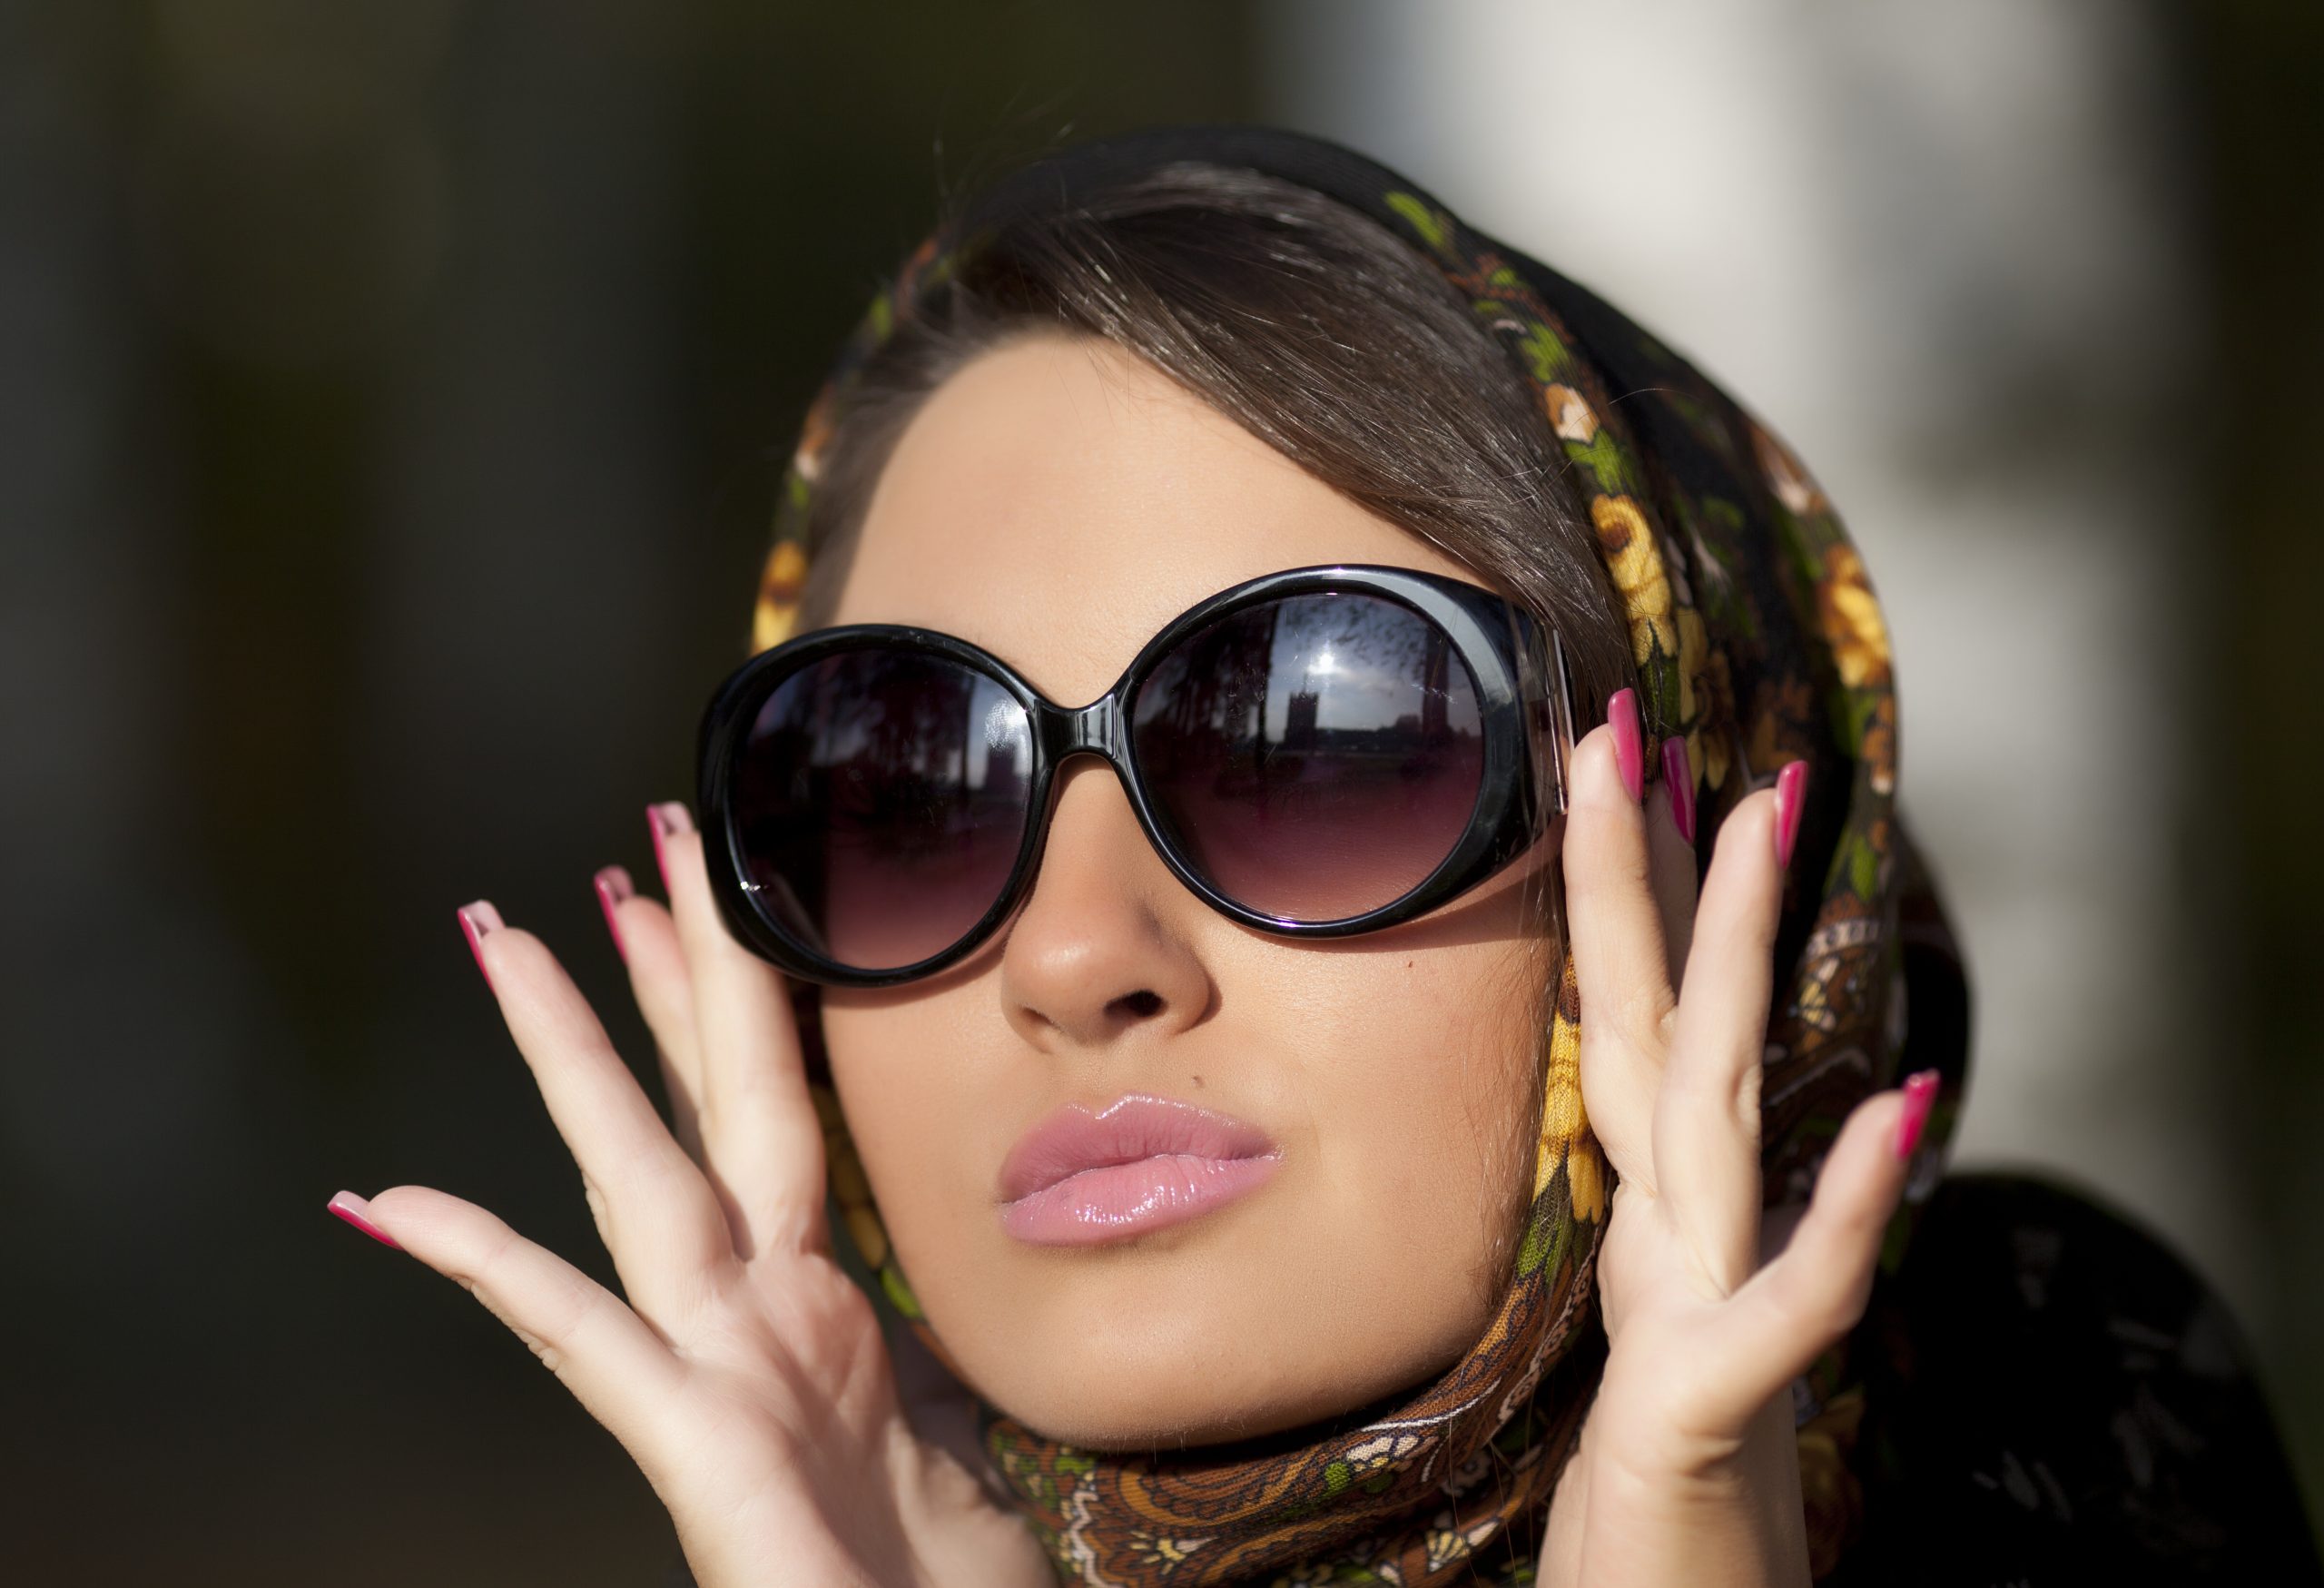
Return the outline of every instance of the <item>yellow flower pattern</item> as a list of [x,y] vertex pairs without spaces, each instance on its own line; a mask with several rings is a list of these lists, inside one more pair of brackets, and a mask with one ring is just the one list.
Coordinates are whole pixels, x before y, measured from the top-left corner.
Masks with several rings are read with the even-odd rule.
[[791,636],[806,577],[807,559],[803,549],[796,540],[782,540],[772,549],[763,566],[753,616],[753,654],[768,649]]
[[1626,602],[1635,661],[1643,667],[1658,654],[1676,655],[1678,647],[1672,629],[1672,607],[1669,584],[1652,529],[1638,505],[1627,496],[1602,496],[1592,499],[1590,511],[1610,576]]
[[1607,1208],[1604,1159],[1590,1127],[1581,1086],[1579,998],[1572,962],[1569,955],[1561,967],[1559,997],[1549,1031],[1547,1066],[1532,1195],[1538,1199],[1562,1168],[1567,1180],[1569,1213],[1573,1219],[1587,1224],[1602,1224]]
[[1853,545],[1840,544],[1828,548],[1825,559],[1825,577],[1817,589],[1827,635],[1830,637],[1840,677],[1853,689],[1886,682],[1890,663],[1889,641],[1883,614],[1871,589],[1860,555]]

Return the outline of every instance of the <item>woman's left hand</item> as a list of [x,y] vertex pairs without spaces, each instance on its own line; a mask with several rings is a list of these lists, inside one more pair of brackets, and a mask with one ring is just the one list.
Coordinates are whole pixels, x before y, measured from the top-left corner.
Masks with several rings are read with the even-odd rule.
[[[1596,1399],[1551,1508],[1545,1580],[1602,1588],[1805,1583],[1810,1581],[1789,1384],[1862,1317],[1883,1232],[1898,1202],[1930,1082],[1875,1094],[1854,1109],[1822,1167],[1809,1207],[1777,1253],[1761,1254],[1760,1080],[1784,873],[1777,836],[1803,787],[1755,791],[1727,814],[1698,902],[1691,850],[1671,822],[1668,778],[1640,804],[1638,735],[1609,722],[1576,745],[1563,863],[1582,1018],[1581,1084],[1588,1118],[1619,1179],[1597,1265],[1610,1354]],[[1616,714],[1636,712],[1627,690],[1612,703]]]

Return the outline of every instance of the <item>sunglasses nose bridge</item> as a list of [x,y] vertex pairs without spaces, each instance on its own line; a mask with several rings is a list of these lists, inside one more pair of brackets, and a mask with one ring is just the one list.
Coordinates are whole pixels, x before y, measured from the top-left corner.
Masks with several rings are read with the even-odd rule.
[[1047,758],[1054,764],[1072,755],[1093,752],[1120,767],[1124,763],[1126,732],[1123,718],[1118,701],[1110,694],[1081,707],[1045,713],[1042,726]]

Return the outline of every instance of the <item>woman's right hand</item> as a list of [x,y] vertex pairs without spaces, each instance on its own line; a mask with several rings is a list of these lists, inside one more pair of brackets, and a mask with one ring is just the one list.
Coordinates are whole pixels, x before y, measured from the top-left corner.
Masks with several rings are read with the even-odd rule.
[[333,1202],[470,1291],[524,1341],[629,1452],[667,1508],[700,1588],[756,1588],[768,1584],[1047,1584],[1055,1579],[1030,1530],[992,1499],[960,1458],[911,1426],[872,1306],[832,1255],[825,1209],[825,1157],[783,977],[730,935],[707,889],[700,837],[679,804],[653,809],[670,910],[645,897],[608,898],[609,914],[668,1082],[676,1133],[665,1124],[569,977],[536,935],[504,925],[489,903],[469,906],[477,957],[583,1179],[586,1196],[628,1301],[475,1205],[426,1186],[396,1186],[364,1202],[344,1193]]

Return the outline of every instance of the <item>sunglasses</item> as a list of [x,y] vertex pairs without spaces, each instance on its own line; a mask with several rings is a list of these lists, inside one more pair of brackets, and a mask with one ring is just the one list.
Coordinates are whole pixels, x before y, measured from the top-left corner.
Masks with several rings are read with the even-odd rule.
[[1522,854],[1566,807],[1566,773],[1576,722],[1564,646],[1554,632],[1496,594],[1464,581],[1397,567],[1333,565],[1277,571],[1217,593],[1170,620],[1101,697],[1076,709],[1050,702],[1000,656],[950,634],[913,626],[866,623],[818,629],[758,653],[728,676],[705,710],[699,735],[699,814],[712,891],[737,940],[793,977],[831,986],[881,987],[926,977],[971,953],[1015,909],[1032,883],[1046,839],[1060,764],[1086,753],[1111,764],[1153,849],[1183,883],[1219,912],[1256,930],[1298,939],[1378,931],[1418,916],[1482,883]]

